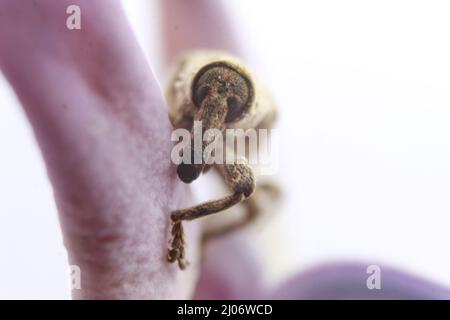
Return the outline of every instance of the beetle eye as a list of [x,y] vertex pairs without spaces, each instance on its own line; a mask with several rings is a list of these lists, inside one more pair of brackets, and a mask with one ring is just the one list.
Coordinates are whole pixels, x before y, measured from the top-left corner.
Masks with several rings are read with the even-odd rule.
[[205,85],[205,86],[200,87],[198,90],[195,90],[194,97],[193,96],[194,103],[198,108],[202,102],[209,93],[210,91],[210,87]]
[[243,107],[242,104],[238,98],[234,96],[227,98],[227,101],[228,110],[225,122],[231,122],[237,119],[241,115],[243,111]]

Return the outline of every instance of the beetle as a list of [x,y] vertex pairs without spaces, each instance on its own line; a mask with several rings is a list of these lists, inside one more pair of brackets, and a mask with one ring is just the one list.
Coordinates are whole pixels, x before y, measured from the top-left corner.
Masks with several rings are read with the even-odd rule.
[[[194,137],[193,126],[194,121],[201,121],[202,130],[217,129],[222,132],[226,129],[270,129],[274,123],[277,113],[274,102],[267,90],[258,82],[250,71],[236,58],[225,53],[212,51],[194,51],[186,54],[180,58],[169,81],[166,92],[166,98],[170,121],[175,129],[182,128],[190,130],[192,141]],[[168,254],[168,262],[178,262],[179,269],[185,269],[187,265],[185,258],[185,242],[182,222],[196,219],[223,211],[243,201],[246,208],[244,220],[225,225],[218,230],[204,234],[203,239],[209,239],[229,232],[250,223],[258,214],[258,209],[251,197],[257,187],[254,173],[252,168],[245,159],[210,165],[203,158],[200,163],[184,162],[178,164],[177,171],[179,179],[186,183],[190,183],[198,178],[200,174],[213,167],[221,176],[232,193],[223,198],[206,202],[192,207],[173,211],[170,216],[172,224],[171,234],[172,238]],[[201,153],[212,142],[211,138],[206,138],[201,144]],[[193,142],[190,149],[182,151],[190,153],[189,158],[193,160],[195,152]],[[263,187],[277,194],[277,189],[267,183]],[[228,151],[228,146],[222,147]]]

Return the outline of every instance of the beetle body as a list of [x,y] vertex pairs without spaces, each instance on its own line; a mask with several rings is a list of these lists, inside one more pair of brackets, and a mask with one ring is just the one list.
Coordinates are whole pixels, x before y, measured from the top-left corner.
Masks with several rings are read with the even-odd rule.
[[196,51],[185,54],[181,57],[172,72],[166,92],[166,99],[169,110],[169,117],[174,128],[182,128],[191,129],[193,120],[197,111],[194,101],[193,87],[196,77],[201,70],[210,66],[220,64],[227,66],[236,70],[245,77],[253,88],[253,97],[243,114],[235,121],[225,124],[226,128],[240,128],[244,129],[255,128],[271,128],[276,118],[276,107],[270,94],[248,69],[236,58],[225,53],[213,51]]
[[[248,223],[256,216],[258,211],[257,206],[250,198],[257,187],[255,177],[252,169],[246,160],[242,161],[234,156],[232,162],[208,164],[204,156],[204,152],[213,142],[212,138],[203,139],[200,150],[196,149],[194,141],[195,131],[194,121],[200,121],[204,133],[209,129],[215,129],[222,132],[226,129],[270,129],[276,117],[276,108],[268,91],[258,82],[250,71],[237,59],[221,52],[207,51],[196,51],[184,55],[175,66],[166,93],[170,121],[175,129],[183,128],[191,131],[191,146],[183,150],[183,154],[188,151],[187,161],[183,156],[183,162],[179,164],[177,170],[178,176],[184,183],[190,183],[199,177],[206,168],[214,167],[221,176],[232,194],[223,198],[206,202],[189,208],[174,211],[170,216],[173,224],[171,246],[168,253],[168,261],[177,263],[182,270],[186,267],[184,248],[185,246],[182,222],[192,220],[223,211],[243,201],[247,208],[246,218],[239,222],[226,225],[217,232],[205,232],[204,239],[228,232]],[[235,151],[224,143],[221,148],[234,155]],[[197,163],[192,161],[199,150],[201,154],[201,162]]]

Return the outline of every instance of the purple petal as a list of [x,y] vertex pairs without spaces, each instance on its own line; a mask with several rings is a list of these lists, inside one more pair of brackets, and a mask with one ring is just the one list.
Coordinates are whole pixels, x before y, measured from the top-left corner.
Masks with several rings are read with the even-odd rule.
[[443,286],[421,278],[387,266],[379,265],[381,271],[380,276],[381,289],[368,289],[367,280],[371,274],[367,274],[367,267],[371,264],[351,263],[340,263],[336,264],[329,264],[317,267],[293,277],[280,286],[270,297],[274,299],[403,299],[407,300],[412,299],[450,299],[450,289]]

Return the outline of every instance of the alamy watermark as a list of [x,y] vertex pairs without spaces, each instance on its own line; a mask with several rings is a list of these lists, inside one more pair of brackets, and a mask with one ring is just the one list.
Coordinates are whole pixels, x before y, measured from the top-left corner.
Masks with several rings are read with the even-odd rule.
[[278,133],[276,129],[231,129],[221,130],[214,128],[207,129],[203,133],[202,121],[194,121],[192,131],[182,128],[175,129],[172,133],[171,140],[178,142],[173,148],[171,154],[171,159],[174,164],[178,165],[182,163],[187,164],[205,164],[209,165],[220,164],[231,164],[245,161],[249,164],[255,166],[256,171],[263,175],[268,175],[275,174],[278,168]]
[[77,265],[70,265],[69,268],[69,288],[72,290],[81,290],[81,268]]
[[66,20],[66,25],[67,29],[72,30],[80,30],[81,28],[81,10],[80,6],[76,5],[69,5],[66,10],[66,13],[69,15]]
[[381,288],[381,268],[377,265],[369,265],[366,270],[367,274],[369,274],[369,276],[366,281],[366,285],[369,290],[373,290],[375,289],[380,290]]

